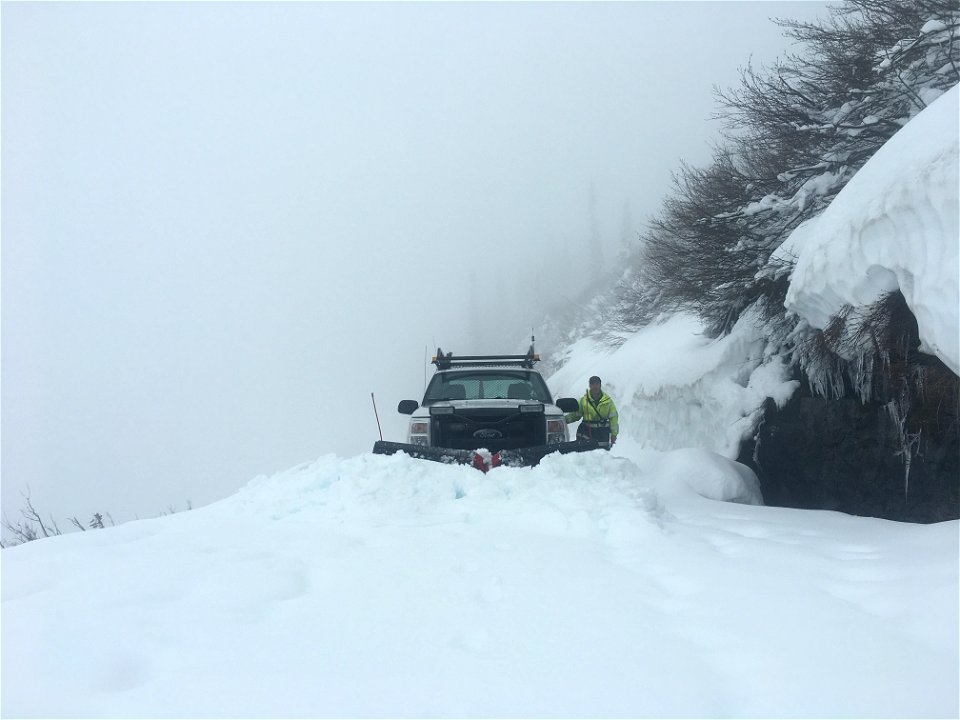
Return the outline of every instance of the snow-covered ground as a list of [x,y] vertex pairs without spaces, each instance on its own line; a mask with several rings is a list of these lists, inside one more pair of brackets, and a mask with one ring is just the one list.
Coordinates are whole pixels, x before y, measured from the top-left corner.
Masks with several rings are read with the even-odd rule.
[[[660,444],[695,445],[714,427],[719,451],[731,442],[719,419],[727,411],[731,427],[743,422],[761,387],[788,393],[772,361],[762,365],[748,334],[720,343],[709,343],[687,319],[646,329],[614,354],[581,345],[550,386],[572,394],[594,370],[619,387],[624,429],[615,451],[548,457],[537,468],[496,468],[489,473],[395,456],[327,457],[251,483],[235,496],[192,512],[44,540],[5,550],[2,555],[2,714],[6,717],[954,717],[958,715],[958,526],[956,522],[927,526],[762,506],[753,472],[708,449],[651,450],[643,413],[676,411],[684,397],[712,408],[701,426],[689,418],[663,423]],[[628,369],[640,365],[650,373],[647,386],[630,385]]]
[[488,474],[393,456],[329,457],[252,484],[232,498],[180,515],[31,543],[3,552],[3,716],[8,717],[544,717],[956,717],[958,711],[957,522],[927,526],[707,500],[690,490],[691,483],[723,495],[742,487],[729,461],[705,451],[683,450],[618,457],[602,453],[548,458],[538,469],[495,469]]

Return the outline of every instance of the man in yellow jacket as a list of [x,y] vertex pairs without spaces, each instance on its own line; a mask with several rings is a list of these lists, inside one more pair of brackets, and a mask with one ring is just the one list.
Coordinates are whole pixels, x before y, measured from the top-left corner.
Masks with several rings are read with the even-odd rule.
[[619,430],[618,413],[612,398],[602,390],[601,380],[597,375],[589,378],[589,389],[579,401],[578,411],[566,414],[565,419],[567,424],[583,419],[577,431],[577,437],[588,437],[594,439],[603,446],[610,447],[615,443]]

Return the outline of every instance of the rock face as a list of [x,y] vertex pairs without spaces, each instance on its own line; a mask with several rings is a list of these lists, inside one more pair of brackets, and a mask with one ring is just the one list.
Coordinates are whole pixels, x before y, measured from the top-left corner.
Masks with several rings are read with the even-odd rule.
[[878,402],[861,403],[857,398],[828,399],[813,396],[804,382],[788,404],[779,410],[771,400],[764,409],[764,419],[753,440],[743,444],[738,460],[752,468],[759,476],[765,504],[808,509],[823,509],[900,521],[935,522],[960,518],[960,431],[957,414],[958,398],[926,408],[914,408],[908,425],[921,432],[911,449],[908,474],[900,434],[885,404]]

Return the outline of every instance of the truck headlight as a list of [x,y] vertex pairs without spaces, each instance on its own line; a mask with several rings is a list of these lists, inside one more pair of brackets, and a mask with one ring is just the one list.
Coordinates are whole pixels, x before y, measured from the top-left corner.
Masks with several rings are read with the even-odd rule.
[[410,444],[428,446],[429,444],[429,421],[419,420],[411,420],[408,433],[408,440]]
[[547,444],[555,444],[567,441],[567,433],[565,420],[561,418],[559,419],[547,419]]

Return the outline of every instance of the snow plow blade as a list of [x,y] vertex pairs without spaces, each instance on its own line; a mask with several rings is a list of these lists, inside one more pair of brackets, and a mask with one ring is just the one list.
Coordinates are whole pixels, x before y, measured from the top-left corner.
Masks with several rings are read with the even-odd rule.
[[443,448],[384,441],[376,441],[372,453],[390,455],[401,452],[415,458],[450,464],[471,465],[485,472],[491,468],[499,466],[517,467],[537,465],[547,454],[556,453],[564,454],[594,450],[600,447],[596,441],[583,439],[563,443],[497,451]]
[[501,464],[508,466],[535,466],[547,455],[553,453],[567,454],[577,452],[584,452],[599,449],[598,442],[591,440],[576,440],[555,444],[500,451]]

